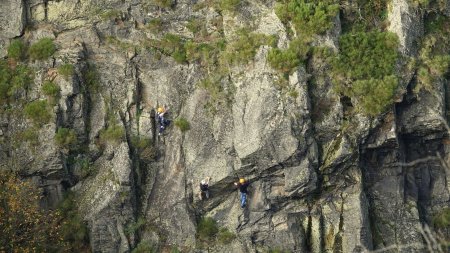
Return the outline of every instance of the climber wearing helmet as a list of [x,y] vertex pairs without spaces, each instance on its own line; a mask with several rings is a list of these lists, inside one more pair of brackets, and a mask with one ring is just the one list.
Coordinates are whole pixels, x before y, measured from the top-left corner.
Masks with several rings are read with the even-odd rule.
[[170,123],[170,121],[169,120],[165,118],[165,114],[167,113],[168,109],[168,107],[166,110],[165,106],[161,106],[157,108],[156,113],[157,118],[159,125],[159,135],[163,135],[162,134],[165,129]]
[[239,189],[240,193],[240,198],[241,208],[244,208],[246,205],[247,200],[247,196],[248,192],[247,189],[250,183],[249,181],[244,179],[245,178],[240,178],[239,181],[234,183]]
[[209,182],[211,178],[212,177],[207,177],[201,181],[200,184],[200,191],[199,196],[200,200],[203,200],[203,196],[205,196],[207,200],[208,199],[210,195],[209,192]]

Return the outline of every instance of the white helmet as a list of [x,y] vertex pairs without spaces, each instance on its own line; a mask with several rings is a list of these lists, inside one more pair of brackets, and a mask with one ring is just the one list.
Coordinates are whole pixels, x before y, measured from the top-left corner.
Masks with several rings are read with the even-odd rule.
[[201,182],[202,185],[205,185],[206,183],[205,179],[204,181],[203,179]]

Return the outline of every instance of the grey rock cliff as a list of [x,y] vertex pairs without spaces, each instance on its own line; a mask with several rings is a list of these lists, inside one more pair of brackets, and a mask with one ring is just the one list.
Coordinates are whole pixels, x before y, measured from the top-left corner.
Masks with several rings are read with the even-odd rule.
[[[211,7],[200,9],[191,1],[177,1],[173,8],[159,7],[146,1],[8,1],[0,7],[0,56],[6,55],[6,48],[12,38],[22,36],[26,23],[34,27],[22,37],[29,43],[44,37],[54,38],[58,50],[49,60],[30,62],[36,73],[33,86],[26,100],[44,99],[40,88],[45,80],[53,80],[61,89],[61,96],[51,110],[52,120],[38,131],[39,141],[33,148],[28,142],[11,143],[15,136],[32,125],[23,115],[10,117],[0,114],[0,169],[8,169],[13,164],[48,193],[44,201],[47,207],[54,207],[62,200],[64,191],[75,191],[79,202],[78,210],[88,224],[92,252],[129,252],[144,241],[158,246],[160,250],[173,246],[188,252],[204,252],[196,234],[200,217],[210,217],[238,236],[228,245],[215,244],[208,247],[211,252],[264,252],[275,249],[297,252],[365,252],[395,245],[407,245],[398,252],[423,252],[425,242],[421,233],[422,224],[431,224],[432,216],[449,205],[448,175],[438,156],[448,161],[448,135],[446,125],[448,80],[442,78],[437,81],[435,90],[412,94],[410,86],[417,82],[413,72],[406,70],[403,95],[382,115],[370,118],[357,111],[349,118],[352,101],[336,92],[328,75],[329,63],[314,55],[287,76],[288,91],[278,85],[281,77],[266,63],[270,46],[260,46],[250,63],[230,67],[222,84],[228,100],[211,110],[212,94],[198,84],[209,74],[200,63],[179,63],[162,51],[147,47],[152,39],[160,39],[168,32],[188,38],[196,38],[186,27],[192,18],[203,18],[211,35],[223,31],[225,42],[232,42],[238,28],[251,25],[259,33],[278,36],[278,47],[286,48],[291,36],[273,11],[274,1],[249,1],[236,13],[215,10]],[[389,29],[400,37],[399,51],[404,58],[415,56],[419,50],[417,42],[423,35],[423,16],[405,0],[394,0],[388,11]],[[67,151],[55,144],[54,137],[59,126],[74,129],[81,146],[79,152]],[[329,47],[338,52],[341,21],[337,15],[330,30],[314,39],[314,45]],[[172,121],[162,136],[158,135],[154,108],[163,105],[169,106],[168,117]],[[233,184],[240,176],[250,180],[248,207],[239,207],[239,198]],[[126,132],[120,140],[104,142],[102,135],[113,124]],[[210,185],[211,199],[198,199],[198,183],[207,176],[212,177]],[[66,79],[55,70],[66,63],[74,65],[74,72]],[[174,124],[176,118],[185,118],[190,124],[190,130],[182,131]],[[96,76],[94,89],[88,74],[95,69]],[[161,34],[147,27],[160,22]],[[144,149],[136,143],[136,138],[148,141]],[[142,218],[146,224],[136,229],[130,229]],[[89,170],[79,164],[88,160]]]

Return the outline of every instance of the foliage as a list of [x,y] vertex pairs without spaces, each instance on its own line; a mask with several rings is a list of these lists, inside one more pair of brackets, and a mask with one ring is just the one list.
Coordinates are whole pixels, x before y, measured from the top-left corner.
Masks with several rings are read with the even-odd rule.
[[151,40],[150,43],[150,47],[158,49],[162,53],[173,57],[177,63],[185,63],[186,61],[186,52],[184,48],[185,39],[177,35],[169,33],[168,33],[166,34],[165,34],[162,40]]
[[33,128],[28,128],[16,134],[14,139],[18,142],[22,143],[23,142],[27,142],[32,146],[36,146],[39,144],[38,131],[37,129]]
[[51,118],[51,116],[49,106],[47,100],[37,100],[27,104],[24,108],[24,113],[27,118],[32,120],[36,125],[41,126],[49,122]]
[[398,40],[394,34],[385,32],[358,32],[343,35],[340,39],[340,53],[332,60],[333,72],[333,82],[335,90],[358,100],[364,112],[370,115],[376,115],[382,112],[392,101],[393,96],[398,84],[398,80],[394,75],[396,62],[398,57],[397,48]]
[[156,5],[162,8],[172,8],[174,6],[175,2],[174,0],[153,0]]
[[91,93],[95,93],[99,92],[100,86],[99,75],[95,65],[91,64],[89,64],[84,74],[84,80],[86,91],[88,91]]
[[150,20],[146,26],[147,29],[152,32],[157,33],[161,32],[163,27],[163,23],[161,18],[155,18],[151,20]]
[[43,60],[47,59],[55,53],[56,49],[56,47],[52,39],[48,38],[43,38],[38,41],[32,45],[30,47],[28,51],[30,58],[34,60]]
[[284,50],[281,50],[277,48],[274,48],[269,51],[267,59],[271,67],[285,74],[290,74],[293,69],[297,67],[307,59],[307,56],[310,50],[310,46],[308,45],[308,41],[299,39],[295,39],[290,42],[288,49]]
[[448,37],[450,36],[450,18],[439,15],[432,14],[426,20],[427,33],[422,42],[422,46],[419,53],[419,56],[416,62],[418,82],[413,91],[416,93],[423,89],[431,92],[438,80],[449,72],[450,60]]
[[222,244],[228,244],[236,238],[236,235],[228,230],[227,228],[220,228],[217,237],[218,241]]
[[82,219],[77,211],[77,207],[76,198],[74,193],[69,192],[65,195],[64,199],[59,206],[58,209],[62,216],[63,220],[59,232],[65,243],[65,248],[66,252],[89,252],[89,244],[88,229],[86,223]]
[[100,134],[100,138],[101,142],[104,142],[109,141],[115,143],[117,143],[123,140],[125,135],[125,131],[123,127],[119,125],[115,124],[113,124],[108,127],[108,128],[101,131]]
[[252,33],[247,29],[241,29],[237,31],[237,37],[230,43],[226,47],[226,51],[224,54],[224,59],[228,62],[232,64],[246,64],[255,57],[256,51],[260,46],[264,45],[268,45],[275,46],[276,42],[276,38],[272,36],[268,36],[263,34]]
[[175,119],[174,123],[176,127],[177,126],[182,132],[184,132],[190,129],[190,125],[188,121],[184,118],[180,117],[176,119]]
[[373,0],[369,1],[363,0],[359,0],[357,1],[353,1],[349,6],[342,9],[341,22],[344,33],[349,32],[363,32],[374,31],[378,30],[387,26],[387,21],[388,5],[391,0]]
[[58,73],[63,76],[66,80],[71,76],[73,75],[74,71],[74,66],[71,64],[67,63],[58,67]]
[[33,186],[31,182],[21,181],[14,173],[0,170],[0,229],[1,233],[0,240],[0,252],[55,252],[63,247],[62,238],[58,235],[60,215],[57,211],[45,211],[40,208],[39,201],[42,196],[39,190]]
[[333,0],[281,0],[275,7],[276,14],[285,25],[291,23],[297,32],[304,35],[310,35],[323,33],[332,27],[333,21],[339,10],[339,6],[337,2]]
[[242,0],[219,0],[219,6],[221,10],[223,10],[227,11],[232,12],[236,11],[241,1]]
[[10,102],[10,98],[16,98],[24,91],[28,90],[30,85],[32,82],[32,72],[29,68],[24,65],[17,65],[13,68],[8,65],[6,61],[0,59],[0,104]]
[[450,208],[444,208],[434,215],[432,221],[434,227],[442,229],[445,229],[450,227]]
[[146,225],[146,221],[143,217],[139,217],[137,221],[132,223],[128,226],[126,228],[124,232],[128,235],[133,234],[139,230],[141,228]]
[[155,248],[150,242],[146,241],[140,241],[136,248],[131,251],[131,253],[150,253],[157,252]]
[[219,231],[219,229],[216,221],[210,217],[205,217],[200,220],[200,221],[197,228],[197,238],[200,240],[210,242],[214,240],[216,236]]
[[19,39],[17,39],[12,41],[7,50],[8,54],[8,58],[10,58],[14,59],[18,61],[22,60],[25,56],[26,47],[24,43]]
[[213,75],[208,78],[206,78],[199,82],[199,87],[205,90],[209,95],[208,100],[205,107],[210,113],[215,114],[219,108],[231,105],[232,99],[232,95],[234,91],[231,87],[227,87],[227,82],[225,81],[223,76],[216,74],[218,75]]
[[219,58],[222,52],[225,48],[226,44],[224,40],[217,40],[207,43],[205,42],[197,43],[193,41],[189,41],[185,43],[186,56],[187,60],[192,63],[196,62],[201,64],[200,65],[209,69],[214,69],[219,63]]
[[60,88],[58,85],[51,81],[45,81],[42,86],[42,91],[45,95],[50,97],[55,98],[59,97],[60,93]]
[[69,150],[73,148],[77,143],[77,137],[76,133],[73,129],[63,128],[58,128],[57,132],[55,135],[55,141],[58,146]]
[[398,83],[397,77],[390,75],[391,76],[386,76],[381,79],[377,79],[359,80],[354,81],[353,86],[351,92],[352,97],[357,98],[364,112],[370,115],[376,115],[384,111],[388,105],[392,104],[392,99],[397,87]]
[[119,10],[113,9],[109,9],[111,10],[106,10],[101,13],[100,14],[100,18],[105,21],[108,20],[114,19],[120,17],[121,13]]

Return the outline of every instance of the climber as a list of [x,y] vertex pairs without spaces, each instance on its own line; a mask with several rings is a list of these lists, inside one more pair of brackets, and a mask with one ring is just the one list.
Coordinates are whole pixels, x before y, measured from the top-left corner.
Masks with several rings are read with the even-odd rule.
[[250,182],[244,179],[245,178],[241,178],[240,177],[239,182],[235,182],[234,185],[239,188],[240,194],[240,198],[241,208],[244,208],[246,205],[247,200],[247,196],[248,192],[247,189],[250,183]]
[[157,135],[162,135],[162,134],[165,129],[170,123],[170,121],[169,120],[165,118],[165,114],[167,113],[168,109],[168,107],[166,110],[165,106],[160,106],[162,107],[158,107],[156,111],[156,114],[159,125],[159,134]]
[[205,199],[202,197],[205,196],[207,200],[208,199],[210,195],[209,192],[209,182],[211,178],[212,177],[207,177],[201,181],[200,184],[200,189],[199,196],[200,200],[201,200]]

